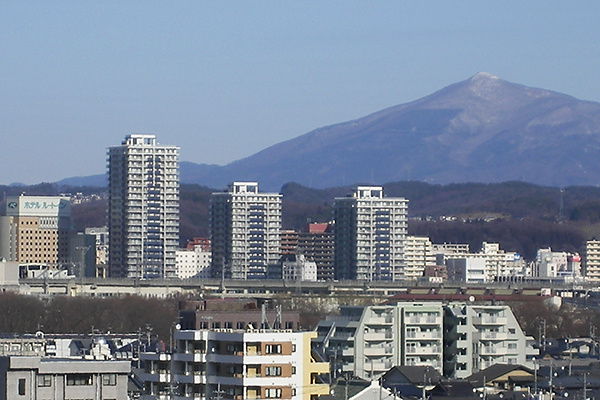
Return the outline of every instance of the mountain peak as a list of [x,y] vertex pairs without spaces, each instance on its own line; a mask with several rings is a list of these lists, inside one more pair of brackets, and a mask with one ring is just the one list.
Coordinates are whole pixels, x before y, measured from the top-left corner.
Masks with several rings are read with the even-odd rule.
[[469,79],[472,81],[489,80],[496,80],[500,79],[498,77],[485,72],[479,72]]

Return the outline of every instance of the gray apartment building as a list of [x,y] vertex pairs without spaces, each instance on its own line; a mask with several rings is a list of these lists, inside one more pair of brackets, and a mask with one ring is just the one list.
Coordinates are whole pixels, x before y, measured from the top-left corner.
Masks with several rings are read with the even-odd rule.
[[226,192],[213,193],[210,203],[210,218],[213,276],[217,278],[223,277],[242,280],[251,279],[267,279],[269,269],[278,267],[280,256],[281,224],[281,201],[282,195],[277,193],[260,193],[256,182],[232,182]]
[[315,342],[324,356],[328,358],[337,374],[356,376],[366,379],[378,377],[394,366],[431,366],[447,377],[461,379],[495,364],[512,364],[531,365],[529,357],[538,354],[518,324],[510,308],[506,306],[432,302],[415,303],[411,302],[400,302],[394,305],[360,307],[356,306],[342,307],[340,316],[330,316],[319,322]]
[[365,281],[383,280],[388,281],[396,281],[405,279],[405,260],[404,247],[407,234],[407,210],[408,200],[401,198],[384,197],[383,187],[377,186],[358,186],[349,197],[335,199],[334,208],[335,229],[334,230],[336,279],[353,279]]
[[176,277],[176,250],[179,243],[179,196],[178,147],[158,145],[154,135],[132,134],[127,136],[120,146],[110,147],[108,151],[109,194],[108,215],[109,239],[109,273],[111,277],[158,278]]

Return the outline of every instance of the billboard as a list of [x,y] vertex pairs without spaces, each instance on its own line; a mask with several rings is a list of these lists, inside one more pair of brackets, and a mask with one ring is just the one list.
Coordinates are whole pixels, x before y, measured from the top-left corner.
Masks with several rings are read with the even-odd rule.
[[47,196],[9,196],[6,200],[6,216],[34,216],[41,217],[45,216],[62,217],[70,217],[71,206],[69,197]]

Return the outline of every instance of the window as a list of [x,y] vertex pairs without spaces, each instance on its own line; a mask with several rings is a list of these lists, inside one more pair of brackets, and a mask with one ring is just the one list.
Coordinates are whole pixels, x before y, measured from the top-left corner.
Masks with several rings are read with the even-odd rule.
[[292,352],[296,352],[296,344],[292,344]]
[[281,388],[268,388],[266,389],[265,390],[265,398],[281,398]]
[[508,343],[508,349],[513,349],[511,350],[517,349],[517,343]]
[[50,375],[45,374],[43,375],[38,375],[38,384],[37,382],[38,387],[50,387],[52,382],[52,376]]
[[281,344],[269,344],[265,346],[265,354],[281,354],[282,351],[281,346],[282,348]]
[[292,396],[296,396],[296,389],[294,388],[292,388],[291,394]]
[[21,396],[25,396],[26,394],[26,379],[19,379],[18,382],[18,394]]
[[278,366],[269,366],[265,368],[265,376],[281,376],[282,369]]
[[292,366],[291,370],[291,374],[294,375],[296,374],[296,366]]
[[117,383],[117,378],[116,374],[104,374],[102,377],[102,382],[103,386],[115,386]]
[[92,375],[90,374],[68,374],[67,377],[67,386],[77,386],[92,385]]

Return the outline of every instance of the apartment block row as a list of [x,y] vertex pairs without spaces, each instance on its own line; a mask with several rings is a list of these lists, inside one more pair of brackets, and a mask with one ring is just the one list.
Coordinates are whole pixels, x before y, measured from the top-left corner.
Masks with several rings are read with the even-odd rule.
[[482,305],[458,303],[443,304],[438,302],[414,303],[400,302],[394,305],[361,307],[351,306],[342,307],[340,315],[330,316],[318,323],[315,343],[323,355],[329,359],[335,374],[356,376],[366,379],[374,379],[395,366],[431,366],[448,378],[463,378],[495,364],[509,364],[532,365],[530,357],[538,353],[532,346],[533,338],[526,337],[508,306]]
[[228,398],[241,400],[266,399],[313,400],[329,393],[329,364],[315,357],[315,353],[311,351],[311,341],[317,334],[313,332],[294,332],[290,330],[252,330],[217,329],[213,330],[174,330],[173,339],[176,347],[172,353],[146,353],[142,355],[146,370],[139,376],[145,383],[145,392],[152,398],[164,399],[195,398],[199,399],[220,398]]
[[579,279],[600,280],[600,246],[596,240],[588,242],[584,256],[585,260],[583,272],[578,264],[581,260],[578,254],[558,255],[549,249],[541,254],[534,265],[527,265],[518,254],[501,251],[498,244],[485,242],[480,252],[470,253],[466,245],[433,244],[427,237],[408,236],[408,200],[401,197],[386,197],[382,186],[358,186],[346,197],[334,198],[331,224],[311,224],[302,232],[282,231],[282,194],[259,192],[258,182],[232,182],[224,192],[212,193],[210,204],[210,238],[186,250],[179,249],[179,147],[159,144],[154,135],[130,134],[117,146],[109,147],[107,160],[109,184],[107,229],[91,228],[84,234],[74,233],[70,216],[70,203],[67,197],[20,196],[7,198],[5,217],[0,218],[0,257],[28,266],[22,276],[40,277],[42,269],[61,269],[64,275],[140,278],[201,278],[321,280],[401,281],[417,279],[424,275],[466,282],[490,282],[495,280],[534,277],[546,279]]

